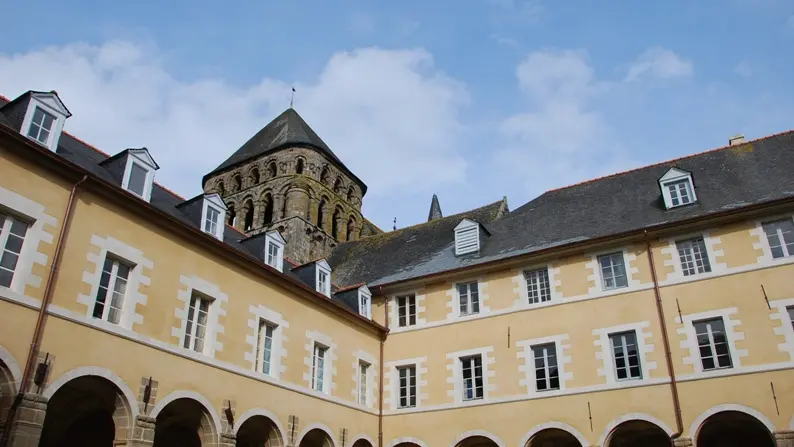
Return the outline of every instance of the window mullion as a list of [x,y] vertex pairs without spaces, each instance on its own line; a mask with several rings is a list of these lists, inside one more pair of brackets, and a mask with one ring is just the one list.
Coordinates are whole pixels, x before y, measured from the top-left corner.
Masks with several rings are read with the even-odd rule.
[[545,389],[551,389],[550,375],[550,371],[549,350],[546,348],[542,348],[543,352],[544,361],[545,383]]
[[102,320],[108,321],[109,317],[110,310],[112,306],[111,303],[112,303],[115,291],[115,285],[117,277],[118,267],[118,262],[113,261],[111,268],[110,276],[108,284],[105,301],[105,305],[103,311]]
[[783,233],[782,228],[776,228],[776,232],[778,237],[778,241],[781,247],[784,254],[784,256],[789,256],[791,255],[788,250],[787,243],[786,245]]

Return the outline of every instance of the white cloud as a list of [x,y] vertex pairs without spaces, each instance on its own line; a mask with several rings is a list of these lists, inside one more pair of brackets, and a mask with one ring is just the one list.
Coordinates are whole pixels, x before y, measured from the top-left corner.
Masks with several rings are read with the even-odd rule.
[[[187,196],[199,193],[201,177],[225,159],[245,141],[289,105],[290,81],[265,78],[252,86],[238,87],[220,79],[204,78],[183,82],[167,72],[156,49],[125,41],[114,41],[101,45],[75,44],[41,49],[25,53],[0,56],[0,93],[12,98],[29,89],[56,90],[74,115],[67,121],[66,130],[112,154],[129,147],[147,146],[162,168],[157,174],[160,182]],[[467,165],[458,151],[459,140],[466,131],[457,114],[469,99],[464,85],[436,70],[431,54],[423,50],[387,50],[372,48],[334,54],[318,76],[308,75],[315,82],[297,84],[296,108],[348,167],[368,184],[372,196],[431,191],[436,186],[463,181]]]
[[693,72],[693,64],[689,61],[683,58],[671,50],[659,47],[655,47],[647,50],[641,55],[629,66],[627,74],[625,78],[626,81],[635,81],[644,77],[654,77],[660,79],[666,79],[691,76]]

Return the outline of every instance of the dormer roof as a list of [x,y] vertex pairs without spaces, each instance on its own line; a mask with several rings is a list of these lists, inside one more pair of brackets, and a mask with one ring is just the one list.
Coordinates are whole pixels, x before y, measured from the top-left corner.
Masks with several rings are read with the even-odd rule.
[[314,131],[298,113],[292,107],[282,113],[260,130],[228,158],[203,178],[205,183],[210,176],[235,167],[244,163],[249,160],[290,147],[306,147],[314,149],[327,157],[360,186],[363,194],[367,189],[366,185],[348,169],[330,148]]

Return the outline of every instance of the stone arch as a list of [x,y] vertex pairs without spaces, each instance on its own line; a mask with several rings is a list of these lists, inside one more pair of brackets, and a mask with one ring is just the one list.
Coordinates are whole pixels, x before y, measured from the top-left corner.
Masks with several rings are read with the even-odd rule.
[[[649,447],[665,446],[664,447],[672,446],[671,437],[674,432],[667,424],[655,417],[641,413],[630,413],[619,417],[609,423],[603,432],[599,441],[599,445],[606,447],[618,447],[636,445],[643,445]],[[643,440],[640,444],[636,444],[636,441],[625,441],[622,439],[633,433],[636,436],[644,436]]]
[[317,423],[313,423],[304,428],[299,437],[300,440],[298,444],[299,447],[336,447],[336,443],[334,439],[333,432],[330,428],[323,424]]
[[220,179],[216,184],[215,188],[215,192],[221,196],[222,197],[224,196],[225,192],[224,182]]
[[2,433],[7,419],[8,413],[21,383],[21,371],[19,365],[13,356],[4,348],[0,345],[0,433]]
[[232,177],[231,192],[237,192],[241,190],[242,188],[242,179],[239,173],[234,173]]
[[697,417],[690,426],[690,433],[695,445],[699,447],[724,446],[728,447],[750,445],[760,447],[775,446],[774,437],[775,426],[772,421],[761,412],[753,408],[737,404],[723,404],[711,408]]
[[231,203],[232,204],[227,204],[226,219],[227,220],[226,224],[230,226],[235,226],[236,212],[235,208],[235,204]]
[[[543,433],[551,431],[565,432],[578,443],[580,447],[585,447],[589,445],[585,437],[576,429],[568,424],[555,421],[553,421],[537,425],[524,435],[518,445],[518,447],[538,447],[533,444],[533,440]],[[539,446],[550,445],[569,447],[561,442],[553,442],[555,443],[541,444]]]
[[450,447],[484,447],[489,446],[503,447],[505,446],[501,439],[489,432],[482,430],[471,430],[458,435],[456,439],[450,444]]
[[316,225],[324,230],[328,227],[326,222],[328,218],[329,210],[328,210],[330,199],[326,196],[322,196],[318,203]]
[[349,444],[353,447],[374,447],[375,443],[372,438],[367,435],[362,433],[353,438],[352,442]]
[[249,231],[253,229],[254,221],[254,216],[255,212],[253,200],[250,196],[244,199],[242,209],[243,213],[243,231]]
[[411,437],[401,437],[392,440],[386,447],[428,447],[428,445],[423,441],[417,438]]
[[338,194],[342,193],[344,187],[343,182],[341,176],[337,177],[334,183],[333,187],[333,191]]
[[43,394],[48,400],[39,446],[43,447],[60,446],[66,438],[75,445],[92,446],[109,445],[117,443],[125,443],[132,433],[131,430],[138,412],[137,404],[130,389],[117,375],[106,369],[95,367],[84,367],[74,369],[64,374],[47,387]]
[[356,226],[357,228],[355,216],[351,215],[348,219],[346,229],[346,236],[345,240],[350,241],[356,239]]
[[332,218],[331,227],[331,234],[334,239],[339,240],[341,239],[341,233],[340,222],[343,218],[344,212],[340,206],[337,206],[334,211]]
[[250,184],[251,186],[255,186],[259,184],[261,180],[260,172],[259,171],[258,167],[254,166],[255,167],[252,167],[249,173],[250,180]]
[[242,414],[235,425],[235,433],[237,441],[237,447],[278,447],[285,446],[285,431],[277,416],[273,413],[265,409],[259,408],[253,408]]
[[298,174],[303,174],[305,169],[305,161],[303,157],[298,157],[296,161],[295,173]]
[[150,414],[155,420],[155,431],[153,447],[165,447],[176,445],[202,447],[217,447],[219,438],[220,418],[212,405],[206,397],[193,391],[182,390],[172,392],[156,403]]
[[322,168],[320,176],[320,182],[326,185],[328,185],[330,181],[330,170],[328,166],[327,165]]
[[277,176],[277,166],[276,161],[272,160],[267,163],[267,174],[269,178],[272,178]]
[[355,188],[352,186],[350,186],[347,193],[347,201],[351,203],[351,205],[356,197],[356,195]]

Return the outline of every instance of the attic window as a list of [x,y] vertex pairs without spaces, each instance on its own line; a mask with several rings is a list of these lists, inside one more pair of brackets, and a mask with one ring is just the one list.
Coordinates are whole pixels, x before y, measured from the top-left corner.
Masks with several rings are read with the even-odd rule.
[[371,299],[371,293],[367,286],[363,286],[358,289],[359,314],[365,317],[370,319],[372,318]]
[[28,133],[27,135],[45,145],[47,145],[51,131],[52,131],[53,124],[56,119],[52,114],[45,112],[41,107],[35,107],[35,109],[32,120],[29,127]]
[[226,208],[219,195],[215,194],[204,195],[202,210],[202,217],[201,219],[202,231],[212,235],[218,239],[223,241],[224,224],[226,212]]
[[455,228],[455,256],[479,251],[480,240],[479,235],[480,225],[475,221],[468,219],[463,219]]
[[57,150],[59,140],[65,121],[71,114],[59,98],[55,92],[29,92],[25,95],[30,95],[29,100],[22,123],[20,132],[29,138],[43,145],[52,151]]
[[155,170],[159,168],[144,147],[140,149],[129,149],[126,158],[126,164],[122,183],[122,187],[148,201],[150,200]]
[[697,201],[691,173],[675,168],[671,168],[659,181],[666,209],[669,209],[694,203]]
[[316,262],[316,290],[321,293],[329,297],[330,297],[331,293],[331,270],[329,265],[325,260],[321,260]]
[[283,258],[284,248],[286,244],[285,240],[278,231],[271,231],[266,233],[265,254],[265,263],[279,271],[283,271]]

